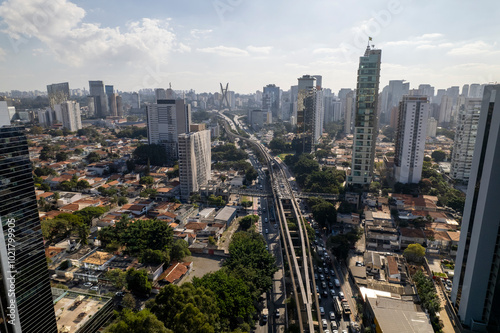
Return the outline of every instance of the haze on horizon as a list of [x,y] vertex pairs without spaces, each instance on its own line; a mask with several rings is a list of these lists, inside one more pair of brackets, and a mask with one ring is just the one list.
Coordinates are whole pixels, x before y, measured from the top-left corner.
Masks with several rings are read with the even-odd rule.
[[323,76],[323,86],[336,91],[343,87],[355,88],[358,58],[363,54],[369,35],[374,39],[371,43],[382,50],[381,88],[391,80],[408,80],[413,88],[425,82],[439,88],[470,83],[487,83],[497,81],[500,73],[498,34],[500,27],[498,5],[491,0],[478,3],[447,0],[429,3],[406,0],[372,1],[340,1],[322,0],[305,3],[301,1],[197,0],[172,3],[152,1],[42,0],[9,0],[0,2],[0,91],[46,89],[47,84],[68,81],[71,89],[88,87],[88,80],[101,80],[121,91],[136,91],[143,88],[169,87],[178,90],[194,89],[198,92],[214,92],[219,90],[219,82],[230,82],[230,89],[239,93],[251,93],[272,82],[286,90],[304,74],[318,74]]

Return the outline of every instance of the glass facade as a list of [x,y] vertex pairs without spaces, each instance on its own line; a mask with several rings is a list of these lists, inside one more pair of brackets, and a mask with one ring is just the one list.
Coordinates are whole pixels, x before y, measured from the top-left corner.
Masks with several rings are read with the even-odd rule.
[[379,85],[381,56],[381,50],[372,49],[368,47],[363,57],[360,57],[360,62],[358,72],[356,101],[355,110],[354,133],[355,139],[353,143],[353,151],[355,155],[352,162],[351,174],[348,178],[348,184],[365,185],[370,184],[372,180],[376,138],[378,130],[377,111]]
[[0,128],[0,217],[2,225],[2,234],[0,240],[0,332],[23,332],[44,333],[57,332],[57,328],[42,235],[35,194],[27,141],[23,128],[9,127]]

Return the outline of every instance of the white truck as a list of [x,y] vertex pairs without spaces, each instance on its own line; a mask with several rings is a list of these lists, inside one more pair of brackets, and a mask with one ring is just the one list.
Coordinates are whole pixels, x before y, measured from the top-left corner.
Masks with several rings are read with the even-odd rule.
[[262,319],[263,323],[266,323],[268,319],[268,309],[266,308],[265,307],[262,311]]

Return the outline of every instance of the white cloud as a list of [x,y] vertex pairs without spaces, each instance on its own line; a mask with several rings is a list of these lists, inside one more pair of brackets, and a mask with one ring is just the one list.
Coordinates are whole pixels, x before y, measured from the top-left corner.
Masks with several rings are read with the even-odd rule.
[[205,53],[218,54],[216,55],[223,56],[244,56],[248,55],[248,52],[242,49],[234,47],[228,47],[220,45],[215,47],[210,47],[198,49],[198,51]]
[[329,54],[336,53],[340,51],[340,49],[332,48],[317,48],[312,51],[313,54]]
[[5,59],[6,53],[1,47],[0,49],[0,61],[4,61]]
[[428,34],[424,34],[418,37],[417,38],[417,39],[426,40],[439,38],[444,37],[444,35],[440,33],[432,33]]
[[269,54],[272,49],[272,47],[271,46],[263,47],[250,46],[252,45],[248,46],[247,47],[246,49],[251,52],[256,53]]
[[[166,55],[177,46],[175,35],[168,26],[168,20],[163,21],[144,18],[142,20],[129,23],[124,32],[117,28],[102,27],[98,24],[81,22],[85,16],[85,11],[76,5],[65,0],[54,0],[49,2],[44,0],[9,0],[0,5],[0,14],[7,26],[4,31],[21,44],[29,43],[29,38],[36,38],[43,42],[54,55],[57,60],[72,66],[82,66],[86,64],[115,64],[120,61],[130,64],[147,63],[153,61],[164,61]],[[186,47],[181,45],[181,50],[188,51]]]
[[212,33],[213,30],[209,29],[191,29],[190,33],[192,37],[196,38],[203,37],[211,33]]
[[472,55],[487,54],[498,53],[499,51],[495,44],[491,45],[486,43],[482,41],[476,41],[478,42],[469,43],[462,45],[458,47],[454,48],[448,52],[449,55],[468,56]]
[[418,47],[416,48],[424,49],[428,49],[436,46],[438,46],[431,43],[437,43],[436,39],[441,39],[445,36],[439,33],[432,33],[430,34],[424,34],[420,36],[412,37],[409,38],[405,40],[395,41],[391,41],[384,44],[387,46],[395,46],[424,45],[428,45],[423,47]]

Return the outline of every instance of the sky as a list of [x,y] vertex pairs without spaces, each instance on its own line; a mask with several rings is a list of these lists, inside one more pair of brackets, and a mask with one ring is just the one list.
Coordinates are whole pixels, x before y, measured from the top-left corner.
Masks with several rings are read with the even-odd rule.
[[336,92],[341,88],[355,88],[357,67],[370,36],[372,45],[382,50],[380,88],[391,80],[408,80],[412,89],[424,83],[440,88],[471,83],[493,83],[500,80],[500,46],[498,38],[500,31],[500,6],[493,0],[476,2],[461,0],[420,1],[412,0],[308,0],[185,0],[181,1],[121,0],[7,0],[0,3],[0,91],[21,90],[46,90],[46,84],[68,82],[71,89],[88,87],[88,80],[101,80],[121,91],[135,91],[145,88],[168,88],[170,83],[175,91],[194,89],[198,93],[219,91],[219,83],[229,83],[229,89],[241,93],[252,93],[273,82],[286,91],[304,74],[323,75],[323,86]]

